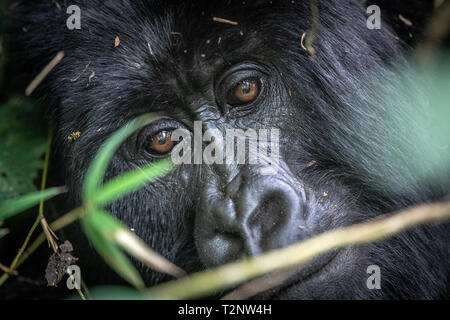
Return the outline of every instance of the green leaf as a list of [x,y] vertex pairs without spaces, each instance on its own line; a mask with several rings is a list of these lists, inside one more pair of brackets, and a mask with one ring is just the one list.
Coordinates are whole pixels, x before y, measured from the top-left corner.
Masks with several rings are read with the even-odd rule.
[[168,174],[174,167],[172,161],[168,158],[151,165],[128,172],[106,183],[104,187],[95,192],[92,196],[92,202],[97,205],[105,205],[126,195],[137,190],[144,185]]
[[37,190],[34,182],[43,166],[42,156],[44,155],[46,149],[47,131],[42,123],[37,119],[44,119],[39,108],[28,100],[20,98],[15,98],[10,100],[7,104],[0,106],[0,202],[27,194]]
[[115,241],[115,234],[125,227],[118,221],[108,214],[102,211],[95,211],[86,215],[81,222],[85,233],[94,246],[97,251],[111,268],[115,271],[124,279],[135,287],[140,289],[145,287],[145,285],[139,274],[133,265],[123,252],[119,248]]
[[175,277],[180,277],[187,274],[180,268],[165,258],[157,252],[147,246],[145,242],[132,232],[127,229],[123,229],[116,232],[115,236],[115,240],[118,245],[131,255],[137,259],[143,262],[150,268],[157,271],[171,275]]
[[89,203],[94,201],[97,190],[103,182],[106,170],[115,152],[126,139],[137,130],[155,120],[156,120],[155,114],[146,114],[133,120],[113,134],[113,135],[100,149],[89,169],[88,169],[84,183],[83,190],[84,200]]
[[[438,146],[439,150],[439,153],[436,160],[436,166],[435,170],[442,176],[448,177],[447,173],[450,166],[450,124],[449,126],[450,117],[450,53],[447,53],[445,61],[430,78],[432,79],[429,88],[429,94],[431,109],[430,121],[427,128],[431,134],[434,144]],[[428,161],[427,155],[423,152],[423,160]]]
[[10,200],[4,202],[0,204],[0,220],[5,220],[12,217],[37,205],[42,201],[45,201],[58,195],[64,192],[66,192],[66,188],[53,188],[41,192],[37,192],[29,194],[18,199]]

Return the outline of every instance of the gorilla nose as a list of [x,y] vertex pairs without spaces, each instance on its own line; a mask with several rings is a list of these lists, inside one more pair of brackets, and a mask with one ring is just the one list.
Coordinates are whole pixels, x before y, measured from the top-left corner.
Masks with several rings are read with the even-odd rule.
[[198,239],[197,246],[201,250],[200,254],[208,265],[218,265],[247,256],[254,256],[263,252],[283,247],[298,241],[298,227],[303,221],[302,203],[304,203],[301,192],[290,183],[274,177],[264,177],[257,180],[253,180],[251,184],[244,181],[239,177],[227,186],[224,198],[216,201],[212,201],[207,220],[198,221],[197,226],[203,236]]

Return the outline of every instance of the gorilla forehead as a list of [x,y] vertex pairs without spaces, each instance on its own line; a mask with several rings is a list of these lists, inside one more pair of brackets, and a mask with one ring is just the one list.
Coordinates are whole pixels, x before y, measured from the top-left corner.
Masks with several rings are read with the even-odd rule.
[[[205,1],[170,1],[166,2],[136,1],[112,1],[104,4],[100,11],[94,2],[79,3],[82,13],[82,29],[65,37],[66,53],[77,58],[79,63],[84,63],[88,60],[95,64],[95,68],[105,71],[97,73],[97,81],[106,81],[127,80],[134,77],[145,82],[169,84],[175,77],[185,84],[201,85],[208,81],[210,76],[220,68],[246,58],[256,57],[260,60],[272,61],[277,55],[279,47],[273,42],[285,41],[289,33],[289,14],[283,16],[283,23],[280,23],[280,11],[284,5],[271,4],[267,1],[256,1],[249,4],[236,1],[209,2]],[[214,21],[213,16],[229,20],[238,24]],[[293,14],[292,23],[297,31],[300,22]],[[120,38],[120,44],[116,49],[113,45],[115,36]],[[303,2],[285,10],[304,8]],[[97,41],[99,35],[112,41]],[[300,34],[296,33],[295,40],[299,40]],[[111,65],[117,66],[112,70]]]
[[[82,30],[71,31],[65,28],[64,49],[66,56],[64,63],[64,73],[56,76],[71,85],[51,88],[62,98],[63,107],[77,114],[72,105],[84,106],[78,109],[78,116],[87,120],[78,119],[77,126],[96,121],[96,127],[101,126],[104,110],[114,108],[128,118],[145,111],[153,111],[152,107],[183,106],[188,99],[213,99],[212,88],[215,78],[228,68],[238,62],[249,60],[278,69],[289,68],[284,57],[290,52],[280,53],[279,47],[288,47],[292,41],[301,53],[300,37],[307,27],[307,21],[298,21],[298,11],[309,11],[308,2],[295,3],[258,1],[247,4],[237,1],[166,1],[162,2],[140,1],[111,1],[101,4],[97,1],[80,1],[79,5],[82,13]],[[89,64],[89,72],[95,71],[95,75],[86,85],[86,81],[71,82]],[[213,17],[227,19],[238,24],[214,21]],[[308,63],[308,57],[305,53],[297,57]],[[114,40],[117,36],[121,43],[114,47]],[[83,96],[75,95],[78,91],[83,92]]]

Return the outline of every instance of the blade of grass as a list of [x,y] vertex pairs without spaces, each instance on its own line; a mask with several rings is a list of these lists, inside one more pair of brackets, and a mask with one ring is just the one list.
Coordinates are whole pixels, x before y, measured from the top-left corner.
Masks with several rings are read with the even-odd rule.
[[297,267],[319,255],[329,251],[343,248],[350,245],[365,244],[383,240],[415,227],[428,223],[438,223],[450,220],[450,202],[424,205],[407,209],[396,213],[378,217],[377,219],[340,229],[327,232],[286,248],[276,250],[260,256],[244,260],[194,274],[179,280],[167,282],[151,288],[147,291],[150,300],[154,297],[162,297],[162,299],[191,299],[200,298],[234,286],[238,284],[277,270]]
[[137,130],[142,127],[157,119],[156,114],[146,114],[133,120],[113,134],[112,137],[108,139],[107,143],[103,144],[93,161],[87,172],[84,183],[83,190],[84,201],[89,203],[95,201],[96,190],[100,187],[104,180],[105,173],[110,162],[114,154],[123,142],[132,134]]
[[[147,247],[143,241],[133,234],[133,237],[130,237],[128,229],[120,229],[116,236],[117,243],[131,254],[144,262],[151,268],[177,277],[183,275],[184,271],[179,268],[154,251]],[[50,226],[53,230],[57,231],[65,227],[82,218],[88,214],[88,207],[79,207],[51,223]],[[41,233],[23,254],[17,264],[16,269],[26,261],[30,255],[34,253],[45,240],[46,238],[44,233]],[[0,278],[0,287],[7,279],[9,274],[3,274]],[[130,239],[134,241],[129,242]]]
[[0,220],[6,220],[37,205],[42,201],[45,201],[68,191],[65,187],[57,187],[41,191],[32,193],[24,196],[18,199],[9,200],[0,205]]
[[140,168],[124,174],[106,183],[103,188],[98,189],[92,196],[92,203],[96,205],[105,205],[139,189],[144,185],[168,174],[174,167],[174,165],[169,158],[142,168]]
[[92,243],[98,253],[102,256],[106,263],[124,279],[138,289],[143,289],[145,285],[138,272],[130,261],[117,245],[114,240],[114,235],[122,228],[120,223],[114,219],[107,213],[100,211],[95,211],[85,216],[81,222],[85,233]]
[[131,232],[126,229],[122,229],[115,234],[115,238],[118,244],[126,251],[131,255],[138,259],[142,261],[149,267],[154,270],[171,275],[175,277],[180,277],[185,275],[186,273],[176,265],[172,263],[155,251],[149,248],[141,239]]
[[[103,257],[113,255],[118,256],[117,252],[107,253],[112,249],[118,249],[119,246],[136,258],[142,261],[151,268],[157,271],[169,274],[176,277],[185,275],[184,271],[169,261],[158,253],[149,248],[139,237],[129,231],[127,227],[106,212],[100,211],[89,213],[82,221],[82,225],[87,227],[87,236],[93,243]],[[120,260],[113,263],[107,260],[107,263],[119,274],[123,276],[125,272],[124,267],[130,271],[130,264],[126,262],[119,256]],[[102,247],[105,243],[109,245],[108,247]],[[136,283],[134,275],[132,284]],[[131,274],[135,273],[133,270]]]

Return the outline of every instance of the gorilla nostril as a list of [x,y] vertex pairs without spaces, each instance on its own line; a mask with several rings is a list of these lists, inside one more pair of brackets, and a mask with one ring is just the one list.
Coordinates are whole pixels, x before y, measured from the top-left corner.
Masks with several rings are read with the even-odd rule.
[[251,230],[252,238],[255,239],[259,239],[263,238],[265,234],[272,234],[275,230],[277,225],[283,222],[279,220],[283,218],[280,213],[282,206],[280,199],[274,196],[272,196],[265,199],[254,211],[251,215],[247,222],[247,227]]
[[200,236],[197,241],[203,239],[203,243],[197,242],[204,263],[208,265],[217,265],[236,260],[245,256],[254,256],[270,250],[280,248],[292,243],[298,239],[298,225],[304,222],[301,218],[301,198],[294,187],[285,181],[277,178],[258,178],[251,184],[238,179],[233,179],[226,195],[208,202],[209,206],[204,211],[202,223],[197,223],[197,231]]
[[260,196],[256,195],[257,200],[257,204],[247,217],[245,223],[248,239],[248,247],[251,253],[265,251],[282,247],[287,244],[279,239],[279,234],[289,234],[290,236],[284,238],[289,239],[297,238],[292,232],[294,224],[301,221],[301,198],[297,193],[294,188],[282,181],[266,180],[260,190]]

